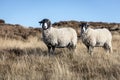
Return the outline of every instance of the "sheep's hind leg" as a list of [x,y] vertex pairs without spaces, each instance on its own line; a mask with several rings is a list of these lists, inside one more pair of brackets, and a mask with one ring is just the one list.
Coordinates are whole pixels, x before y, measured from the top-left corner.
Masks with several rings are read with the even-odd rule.
[[112,45],[110,41],[108,45],[109,45],[109,52],[112,53],[113,53]]
[[76,50],[76,46],[73,45],[71,49],[74,53]]
[[71,45],[66,47],[68,48],[70,52],[69,51],[70,55],[69,53],[69,58],[72,59],[73,57],[73,53],[76,53],[76,45]]
[[111,46],[109,46],[106,42],[103,47],[105,49],[107,54],[111,52],[112,51]]
[[110,50],[109,48],[110,53],[113,53],[112,46],[110,46]]
[[71,45],[67,46],[69,50],[73,53],[76,51],[76,45]]

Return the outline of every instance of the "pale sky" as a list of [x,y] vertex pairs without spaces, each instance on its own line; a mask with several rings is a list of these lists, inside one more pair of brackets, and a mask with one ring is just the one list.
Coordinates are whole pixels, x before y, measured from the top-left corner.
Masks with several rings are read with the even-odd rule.
[[27,27],[31,26],[34,27],[39,27],[38,21],[42,20],[43,18],[47,18],[51,20],[52,23],[62,21],[76,20],[77,21],[85,21],[102,22],[113,22],[120,23],[120,0],[0,0],[0,19],[4,19],[6,22],[6,23],[15,24],[20,24]]

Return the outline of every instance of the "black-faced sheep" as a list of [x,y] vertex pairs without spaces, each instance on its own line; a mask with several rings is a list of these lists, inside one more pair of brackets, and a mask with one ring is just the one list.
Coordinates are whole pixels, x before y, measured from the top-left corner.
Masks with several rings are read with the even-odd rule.
[[92,55],[93,53],[93,48],[96,47],[103,47],[107,52],[107,54],[109,50],[109,53],[112,53],[112,46],[111,42],[112,40],[112,36],[109,30],[105,28],[101,29],[94,29],[90,28],[88,23],[81,23],[81,37],[83,42],[87,48],[89,53]]
[[76,48],[77,40],[77,34],[75,30],[71,28],[56,28],[52,27],[51,21],[48,19],[44,19],[38,23],[42,24],[42,32],[43,40],[47,47],[48,47],[48,51],[50,54],[52,49],[52,54],[54,54],[55,48],[67,48],[71,50],[72,48],[74,50]]

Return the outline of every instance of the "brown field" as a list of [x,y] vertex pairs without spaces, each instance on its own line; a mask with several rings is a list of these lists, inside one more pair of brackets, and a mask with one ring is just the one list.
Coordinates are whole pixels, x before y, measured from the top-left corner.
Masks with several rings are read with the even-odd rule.
[[52,56],[48,56],[47,53],[47,48],[41,39],[39,39],[38,34],[35,36],[37,34],[27,37],[24,41],[24,37],[18,38],[17,39],[12,37],[13,38],[8,37],[10,38],[4,37],[6,36],[0,38],[0,80],[120,80],[120,36],[119,32],[115,31],[117,32],[112,32],[113,38],[113,43],[112,41],[113,47],[113,53],[107,55],[103,48],[96,48],[95,47],[93,56],[91,56],[87,53],[87,49],[86,48],[80,40],[78,42],[77,48],[75,53],[73,53],[73,56],[69,54],[72,53],[67,49],[56,49],[56,54]]

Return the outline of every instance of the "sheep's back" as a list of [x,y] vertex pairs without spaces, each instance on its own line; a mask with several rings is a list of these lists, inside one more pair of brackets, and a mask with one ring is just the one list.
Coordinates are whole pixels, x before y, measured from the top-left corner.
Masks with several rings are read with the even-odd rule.
[[104,28],[102,29],[97,29],[95,30],[98,36],[97,37],[98,40],[103,41],[101,40],[106,41],[112,39],[112,36],[109,30]]
[[70,40],[77,37],[77,34],[75,30],[71,28],[61,28],[57,30],[57,32],[58,36],[59,34],[58,39],[62,39],[67,41],[71,41]]
[[59,30],[58,28],[58,32],[57,30],[59,37],[58,35],[58,39],[57,37],[59,44],[60,42],[61,47],[63,44],[64,46],[69,44],[70,43],[76,45],[77,41],[77,34],[75,30],[71,28],[60,28]]
[[100,42],[104,42],[103,43],[107,41],[110,41],[112,38],[112,36],[109,30],[105,28],[101,29],[90,29],[88,32],[87,38],[88,36],[92,39],[89,40]]

